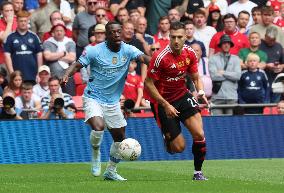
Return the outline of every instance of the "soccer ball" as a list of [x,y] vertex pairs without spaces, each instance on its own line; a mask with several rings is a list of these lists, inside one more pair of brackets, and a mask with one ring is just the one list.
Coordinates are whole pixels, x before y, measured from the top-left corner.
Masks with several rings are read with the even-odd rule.
[[119,146],[119,152],[123,160],[128,161],[132,161],[136,160],[140,157],[141,153],[141,146],[138,141],[132,138],[127,138],[122,141]]

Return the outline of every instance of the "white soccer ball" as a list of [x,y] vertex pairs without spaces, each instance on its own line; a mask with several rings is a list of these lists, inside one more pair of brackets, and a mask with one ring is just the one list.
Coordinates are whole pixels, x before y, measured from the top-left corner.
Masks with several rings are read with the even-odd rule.
[[127,138],[122,141],[119,146],[119,152],[123,160],[128,161],[132,161],[136,160],[140,157],[141,153],[141,146],[137,140],[132,138]]

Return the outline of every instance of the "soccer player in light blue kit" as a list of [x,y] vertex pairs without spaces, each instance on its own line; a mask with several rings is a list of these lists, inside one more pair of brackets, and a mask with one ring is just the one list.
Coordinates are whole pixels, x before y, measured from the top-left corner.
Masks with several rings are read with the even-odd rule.
[[102,141],[105,126],[108,128],[114,141],[110,149],[110,158],[106,170],[103,175],[106,180],[124,181],[125,179],[117,173],[116,166],[121,160],[118,150],[119,145],[125,138],[125,127],[127,124],[120,108],[119,100],[122,93],[128,71],[128,68],[131,60],[137,60],[148,65],[150,57],[145,55],[135,47],[127,44],[121,41],[121,27],[119,23],[115,22],[109,22],[106,26],[106,41],[96,45],[86,47],[78,61],[73,64],[66,70],[65,74],[62,78],[62,82],[66,84],[68,81],[69,77],[83,67],[90,65],[91,74],[83,96],[83,106],[85,114],[85,121],[91,126],[92,130],[90,134],[90,141],[93,148],[92,169],[92,174],[95,176],[100,176],[101,172],[101,168],[100,145]]

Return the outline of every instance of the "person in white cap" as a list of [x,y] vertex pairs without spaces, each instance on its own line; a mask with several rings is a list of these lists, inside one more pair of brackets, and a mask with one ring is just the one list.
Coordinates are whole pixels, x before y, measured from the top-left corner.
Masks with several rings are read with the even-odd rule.
[[39,97],[42,98],[50,93],[48,86],[48,81],[50,77],[50,68],[48,66],[44,65],[42,65],[41,67],[40,65],[38,72],[39,82],[35,85],[33,87],[33,93]]

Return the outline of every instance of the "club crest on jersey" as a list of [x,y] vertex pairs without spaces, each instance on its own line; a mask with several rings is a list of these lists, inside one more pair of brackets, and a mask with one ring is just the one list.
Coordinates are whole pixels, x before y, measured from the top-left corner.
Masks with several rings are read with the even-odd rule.
[[190,63],[190,59],[188,58],[186,58],[186,64],[189,65]]
[[118,58],[117,57],[113,57],[112,60],[112,64],[117,64],[118,60]]
[[24,44],[21,45],[21,50],[25,51],[26,49],[27,51],[27,46]]

